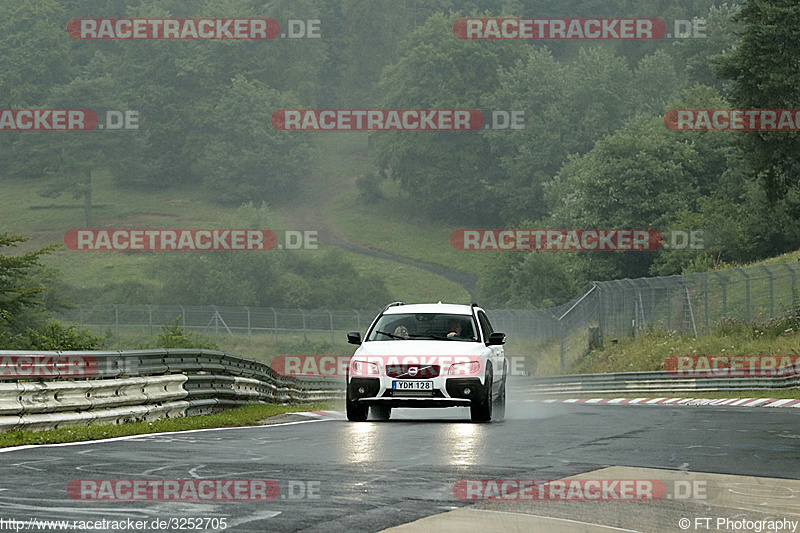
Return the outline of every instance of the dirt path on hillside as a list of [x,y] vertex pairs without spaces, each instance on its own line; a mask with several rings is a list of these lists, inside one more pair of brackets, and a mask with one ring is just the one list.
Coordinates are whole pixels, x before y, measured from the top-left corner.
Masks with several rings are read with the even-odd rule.
[[303,184],[296,200],[275,209],[294,229],[318,231],[319,242],[335,246],[350,252],[380,259],[387,260],[425,270],[455,283],[467,290],[473,303],[477,299],[477,277],[437,265],[429,264],[371,249],[364,243],[353,241],[346,236],[337,233],[327,225],[321,209],[333,198],[341,194],[343,190],[347,190],[355,187],[356,176],[353,176],[342,182],[335,183],[325,182],[307,182]]

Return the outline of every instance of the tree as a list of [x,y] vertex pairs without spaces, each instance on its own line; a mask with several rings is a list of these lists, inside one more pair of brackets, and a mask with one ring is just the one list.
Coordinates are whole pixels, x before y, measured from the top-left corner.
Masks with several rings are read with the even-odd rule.
[[[379,132],[374,135],[377,162],[380,168],[388,169],[391,177],[399,181],[403,189],[417,201],[431,218],[486,223],[496,222],[500,196],[496,188],[501,178],[498,162],[485,138],[478,132]],[[383,93],[381,107],[388,109],[480,109],[481,97],[499,87],[503,69],[509,67],[523,55],[523,48],[512,42],[486,42],[461,40],[453,37],[452,24],[460,15],[435,14],[410,36],[398,61],[386,68],[380,86]]]
[[298,103],[292,94],[280,93],[260,82],[248,80],[242,76],[236,76],[228,87],[226,92],[209,113],[208,126],[205,130],[205,145],[195,170],[198,174],[202,175],[209,190],[213,191],[220,201],[230,203],[249,201],[273,203],[290,197],[297,189],[297,185],[309,166],[311,151],[308,142],[308,133],[279,131],[272,126],[270,119],[273,112],[285,108],[298,108]]
[[[739,109],[800,109],[800,72],[797,68],[797,59],[800,55],[800,4],[793,0],[750,0],[733,19],[742,25],[741,38],[732,52],[719,58],[716,64],[718,77],[734,81],[728,97],[733,107]],[[751,174],[759,179],[770,201],[784,199],[791,205],[795,215],[800,214],[800,137],[799,133],[775,132],[750,132],[737,135],[736,140]]]
[[596,141],[618,130],[624,122],[638,113],[654,116],[662,112],[665,102],[680,88],[680,77],[676,75],[670,58],[661,51],[643,58],[635,69],[628,66],[626,59],[603,47],[580,49],[576,60],[557,61],[546,48],[530,48],[526,58],[503,75],[499,89],[486,99],[488,108],[524,111],[525,127],[515,132],[497,131],[485,133],[506,175],[503,185],[504,204],[503,217],[506,222],[515,223],[525,219],[543,219],[549,214],[544,199],[544,187],[555,176],[570,154],[584,154],[592,149]]
[[[24,314],[42,305],[41,295],[49,288],[37,281],[37,275],[42,267],[41,258],[55,249],[60,245],[51,245],[41,249],[17,255],[0,254],[0,325],[7,327],[20,327],[25,324],[22,318]],[[21,243],[28,242],[28,238],[7,233],[0,233],[0,250],[11,247],[16,247]]]
[[[720,185],[730,165],[732,148],[726,135],[713,132],[699,133],[674,132],[665,127],[662,119],[638,117],[617,132],[597,142],[594,148],[583,156],[571,156],[553,182],[546,187],[548,198],[553,208],[549,226],[559,228],[590,228],[653,229],[665,232],[675,227],[681,213],[698,213],[704,199],[713,198],[728,202],[738,200],[736,187]],[[656,256],[650,252],[583,252],[576,256],[576,269],[582,271],[583,281],[646,276]],[[697,87],[669,106],[676,108],[702,108],[725,107],[725,103],[712,88]],[[657,254],[675,253],[663,250]]]

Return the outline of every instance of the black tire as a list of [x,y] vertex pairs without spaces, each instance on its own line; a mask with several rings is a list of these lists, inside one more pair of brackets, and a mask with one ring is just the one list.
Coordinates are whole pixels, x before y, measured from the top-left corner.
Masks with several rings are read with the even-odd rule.
[[346,396],[346,412],[348,421],[362,422],[367,420],[369,407],[366,405],[362,405],[357,402],[350,400],[349,389]]
[[373,405],[371,408],[372,415],[376,420],[380,420],[385,421],[390,419],[391,413],[391,407],[382,405]]
[[507,373],[504,371],[503,383],[502,384],[501,389],[495,402],[493,416],[492,414],[494,420],[503,420],[505,415],[506,401],[506,395]]
[[483,397],[479,402],[475,402],[470,405],[470,410],[471,420],[474,422],[487,422],[491,421],[493,408],[492,393],[493,376],[491,367],[488,367],[485,382],[484,393]]

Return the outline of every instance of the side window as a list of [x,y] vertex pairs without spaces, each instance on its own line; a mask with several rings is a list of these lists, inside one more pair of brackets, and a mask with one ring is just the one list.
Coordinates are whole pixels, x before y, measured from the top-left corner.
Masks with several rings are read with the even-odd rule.
[[494,331],[487,317],[483,311],[478,311],[478,317],[484,337],[484,342],[488,339],[489,335],[494,332]]

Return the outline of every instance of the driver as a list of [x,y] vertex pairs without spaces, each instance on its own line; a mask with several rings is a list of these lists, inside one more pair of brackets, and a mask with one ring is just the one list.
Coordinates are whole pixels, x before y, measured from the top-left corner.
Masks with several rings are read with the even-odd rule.
[[448,331],[447,336],[449,338],[459,336],[461,336],[462,330],[462,324],[460,320],[454,319],[450,319],[447,323],[447,327]]

